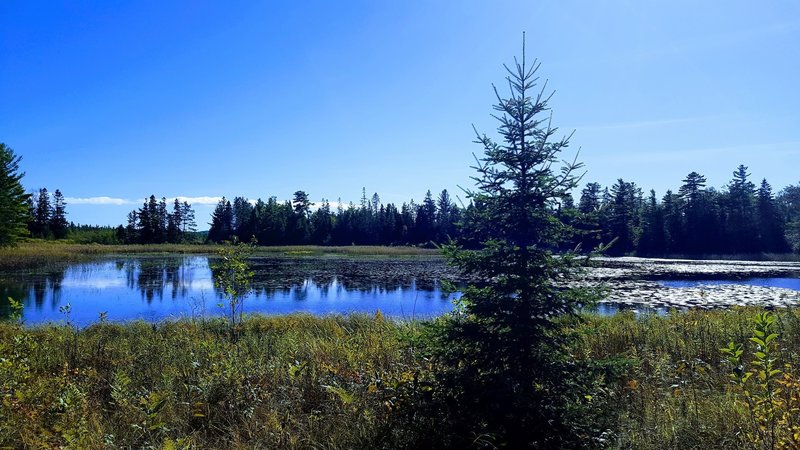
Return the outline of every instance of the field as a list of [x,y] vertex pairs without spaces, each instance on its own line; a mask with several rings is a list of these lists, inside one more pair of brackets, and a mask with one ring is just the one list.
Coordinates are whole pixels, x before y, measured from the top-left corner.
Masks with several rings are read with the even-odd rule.
[[[436,391],[436,369],[418,350],[425,323],[388,321],[379,316],[335,316],[320,318],[303,315],[272,317],[248,317],[234,341],[224,320],[116,324],[100,323],[80,331],[66,324],[25,328],[13,323],[0,324],[0,447],[157,448],[418,448],[448,444],[438,425],[447,419],[430,406],[431,391]],[[659,316],[616,315],[609,317],[590,315],[563,324],[581,336],[570,350],[577,359],[614,360],[623,371],[621,376],[607,379],[590,401],[609,411],[616,426],[608,429],[600,446],[615,448],[774,448],[797,444],[798,409],[797,350],[800,346],[800,310],[777,310],[773,327],[778,336],[770,346],[777,370],[767,391],[755,374],[745,389],[730,377],[737,370],[720,350],[730,342],[745,343],[741,363],[745,373],[753,368],[755,344],[749,342],[760,309],[737,309],[723,311],[692,311]],[[769,409],[762,401],[771,394]]]

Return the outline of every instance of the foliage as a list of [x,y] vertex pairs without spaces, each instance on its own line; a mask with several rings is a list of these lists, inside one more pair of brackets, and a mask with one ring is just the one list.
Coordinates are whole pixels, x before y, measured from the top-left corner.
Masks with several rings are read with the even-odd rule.
[[4,143],[0,143],[0,247],[16,244],[19,239],[27,234],[26,224],[29,218],[28,213],[28,207],[29,195],[25,193],[21,182],[24,172],[20,172],[19,164],[21,157],[17,156],[11,148],[7,147]]

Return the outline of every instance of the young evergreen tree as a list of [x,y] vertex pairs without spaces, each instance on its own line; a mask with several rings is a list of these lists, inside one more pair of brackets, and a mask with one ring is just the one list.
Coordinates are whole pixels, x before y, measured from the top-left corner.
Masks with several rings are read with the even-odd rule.
[[463,289],[458,312],[442,319],[435,338],[435,361],[439,362],[441,398],[450,413],[450,435],[464,440],[448,444],[456,447],[473,443],[477,436],[493,436],[493,446],[508,448],[562,448],[589,441],[592,433],[602,432],[603,427],[594,422],[587,397],[596,393],[587,391],[589,383],[577,380],[589,374],[564,349],[570,335],[559,327],[557,319],[575,315],[582,304],[590,303],[596,298],[585,290],[570,288],[559,282],[576,275],[579,268],[577,260],[567,253],[555,258],[551,250],[560,247],[569,229],[554,216],[553,206],[578,184],[580,163],[567,161],[560,171],[555,169],[561,153],[568,145],[569,137],[554,139],[558,129],[551,126],[548,104],[550,98],[541,90],[535,92],[538,64],[528,65],[523,48],[522,60],[509,69],[510,97],[502,98],[496,88],[500,141],[478,133],[477,140],[485,152],[476,165],[475,188],[466,195],[478,204],[470,220],[476,224],[462,243],[473,238],[480,242],[477,251],[450,244],[446,249],[445,256],[471,279],[480,280],[480,284],[470,284]]
[[29,219],[29,205],[28,200],[30,196],[26,194],[21,182],[25,172],[20,172],[19,164],[21,157],[14,154],[13,150],[4,144],[0,142],[0,247],[14,245],[22,237],[28,234],[26,223]]
[[69,224],[66,218],[66,203],[64,197],[58,188],[56,190],[53,197],[53,204],[49,224],[49,228],[53,235],[57,239],[62,239],[67,236],[68,226]]

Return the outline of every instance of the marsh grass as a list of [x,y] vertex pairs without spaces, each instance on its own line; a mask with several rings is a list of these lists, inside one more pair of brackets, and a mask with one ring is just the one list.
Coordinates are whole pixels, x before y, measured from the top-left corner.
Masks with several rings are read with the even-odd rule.
[[[120,324],[101,322],[80,330],[65,323],[27,327],[14,323],[0,323],[0,448],[40,447],[105,448],[435,448],[453,441],[436,426],[448,419],[430,403],[439,371],[417,349],[423,336],[424,322],[394,322],[378,314],[319,317],[303,315],[245,317],[236,341],[232,340],[226,320],[201,318],[152,324],[143,322]],[[731,342],[744,344],[742,367],[752,367],[757,347],[750,341],[760,309],[738,308],[733,310],[673,312],[663,316],[620,313],[613,316],[583,315],[580,320],[565,319],[562,325],[581,335],[569,350],[577,360],[617,360],[624,369],[622,378],[607,378],[603,387],[603,409],[617,425],[600,444],[612,448],[673,449],[700,448],[774,448],[761,440],[746,397],[730,376],[737,371],[721,351]],[[777,416],[788,423],[800,424],[800,411],[787,406],[800,404],[800,385],[797,381],[800,343],[800,309],[775,310],[775,364],[795,382],[782,383],[778,398],[788,399]]]
[[[0,247],[0,271],[44,267],[89,260],[106,255],[121,254],[215,254],[223,247],[215,244],[179,244],[119,245],[83,244],[37,240],[30,240],[13,247]],[[427,249],[415,247],[351,246],[328,247],[324,246],[287,246],[265,247],[256,247],[254,256],[264,256],[293,258],[312,257],[354,257],[358,258],[409,257],[422,257],[439,258],[438,249]]]
[[[623,380],[615,388],[619,426],[614,446],[620,448],[664,449],[711,448],[777,448],[747,437],[757,434],[749,406],[738,387],[732,381],[731,373],[751,367],[757,348],[750,340],[754,332],[754,320],[762,310],[751,308],[737,308],[733,310],[673,312],[664,317],[652,315],[637,317],[630,313],[622,313],[609,317],[587,316],[585,322],[578,327],[584,334],[582,346],[574,351],[588,358],[624,358],[632,363]],[[800,346],[800,309],[783,309],[775,312],[778,353],[776,363],[789,368],[785,372],[795,379],[798,374],[798,350]],[[730,342],[744,343],[743,367],[732,367],[722,351]],[[789,396],[800,394],[795,386],[787,386],[783,393]],[[790,411],[789,415],[796,421],[800,418],[800,411]]]
[[[28,328],[13,324],[0,324],[0,397],[0,447],[50,448],[64,446],[75,448],[364,448],[402,447],[421,440],[415,427],[403,426],[409,420],[402,407],[411,390],[419,389],[423,364],[399,340],[398,325],[385,321],[380,315],[315,318],[304,314],[271,318],[253,317],[246,319],[236,342],[231,340],[224,320],[116,324],[100,323],[82,330],[56,325]],[[77,332],[76,358],[67,351]]]

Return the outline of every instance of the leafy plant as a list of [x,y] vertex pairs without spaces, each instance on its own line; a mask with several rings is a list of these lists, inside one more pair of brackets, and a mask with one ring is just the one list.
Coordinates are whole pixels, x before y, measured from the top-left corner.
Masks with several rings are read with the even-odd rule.
[[[800,414],[800,384],[790,372],[783,372],[779,363],[778,333],[774,330],[776,317],[767,310],[758,314],[754,321],[753,335],[748,340],[753,344],[752,359],[748,364],[743,359],[744,345],[732,342],[720,350],[733,368],[729,376],[735,388],[735,394],[746,401],[752,426],[744,432],[751,444],[764,449],[787,448],[798,448],[800,444],[800,426],[797,421]],[[787,370],[792,367],[786,364]]]
[[241,324],[243,317],[243,301],[251,290],[251,282],[254,274],[250,269],[247,259],[251,257],[254,251],[255,244],[245,244],[235,240],[222,248],[218,251],[219,261],[212,265],[215,286],[222,291],[228,302],[228,319],[230,327],[231,338],[235,340],[238,336],[238,324]]

